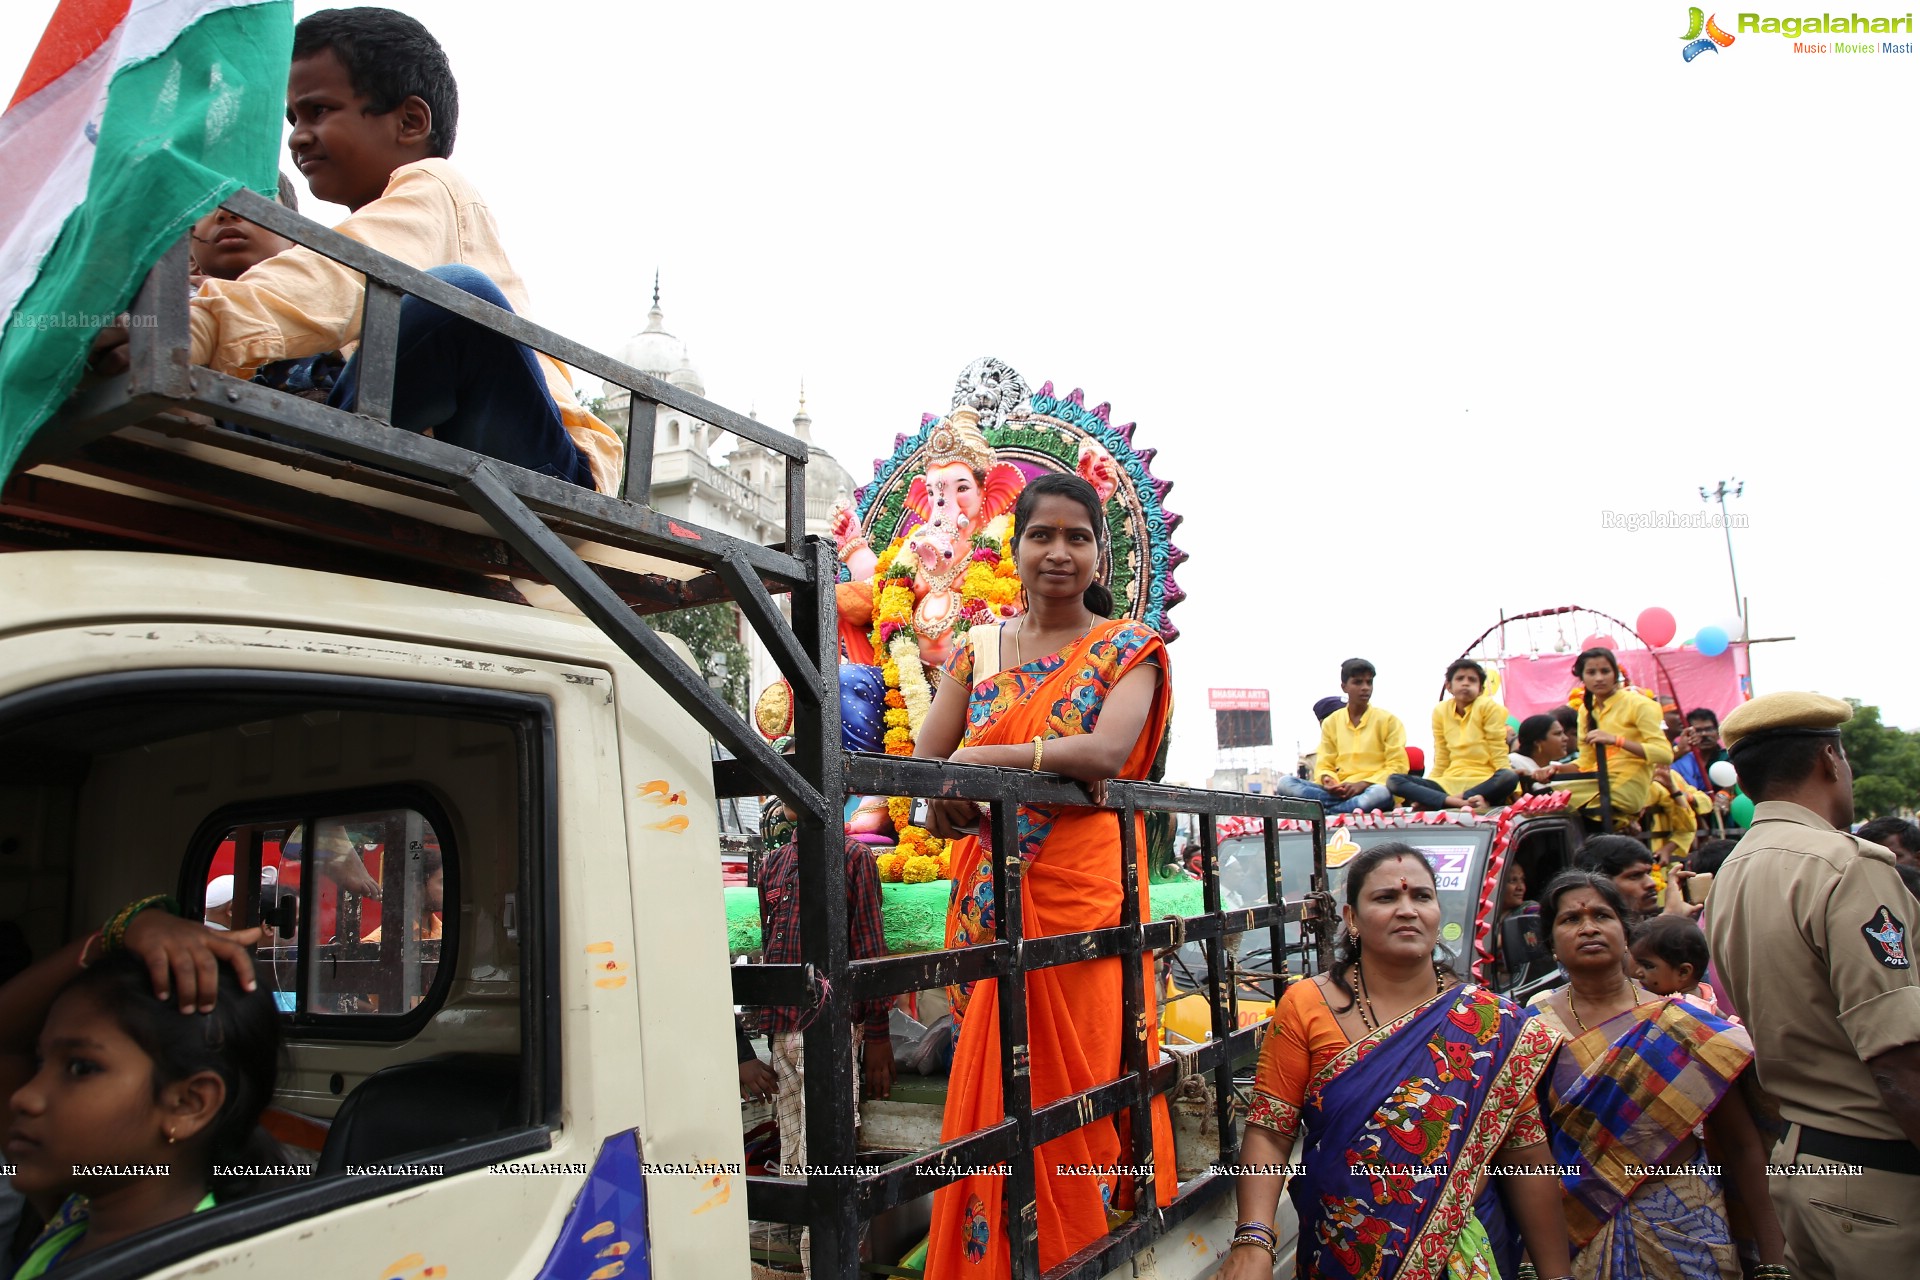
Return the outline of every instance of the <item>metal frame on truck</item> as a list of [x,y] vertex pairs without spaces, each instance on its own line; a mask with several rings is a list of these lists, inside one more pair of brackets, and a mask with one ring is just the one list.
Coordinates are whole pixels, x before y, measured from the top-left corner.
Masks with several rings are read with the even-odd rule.
[[[1024,982],[998,982],[1005,1121],[857,1177],[852,1046],[846,1036],[807,1037],[809,1178],[749,1178],[748,1205],[753,1218],[810,1226],[815,1274],[845,1279],[858,1274],[859,1223],[958,1178],[963,1168],[1009,1162],[1006,1238],[1015,1277],[1040,1275],[1032,1150],[1090,1122],[1130,1110],[1130,1163],[1151,1165],[1149,1100],[1197,1070],[1213,1074],[1223,1165],[1237,1150],[1233,1083],[1256,1051],[1258,1028],[1238,1028],[1232,935],[1265,928],[1283,980],[1289,954],[1320,970],[1332,920],[1325,894],[1325,824],[1317,805],[1282,798],[1116,781],[1104,804],[1118,814],[1124,906],[1118,926],[1065,936],[1027,937],[1022,929],[1019,858],[995,859],[992,876],[1002,921],[998,940],[967,949],[849,961],[840,803],[847,794],[941,796],[986,802],[996,848],[1012,848],[1019,804],[1089,805],[1084,787],[1056,776],[841,751],[833,548],[805,534],[806,443],[635,370],[244,191],[225,201],[227,210],[365,274],[358,412],[347,412],[190,364],[185,246],[171,249],[149,274],[133,306],[126,373],[85,385],[36,436],[0,495],[0,547],[158,549],[255,560],[516,599],[515,578],[554,586],[733,755],[714,764],[716,794],[778,793],[798,811],[803,963],[735,967],[732,987],[739,1004],[815,1006],[827,1025],[844,1025],[855,1000],[1111,957],[1124,959],[1125,1070],[1119,1079],[1035,1109],[1029,1089]],[[400,306],[412,295],[628,390],[633,398],[622,496],[602,495],[390,426]],[[767,547],[666,515],[651,505],[654,423],[664,405],[772,450],[786,460],[785,540]],[[722,600],[736,603],[794,689],[794,750],[780,755],[644,620],[648,614]],[[1152,1060],[1141,957],[1190,940],[1205,943],[1213,1038],[1182,1062]],[[1204,853],[1204,912],[1184,919],[1141,920],[1134,815],[1194,813]],[[1189,1183],[1168,1208],[1155,1208],[1150,1178],[1137,1178],[1135,1216],[1049,1273],[1077,1278],[1105,1275],[1177,1223],[1230,1194],[1231,1178],[1209,1173]],[[1221,907],[1215,821],[1228,815],[1266,820],[1267,904],[1228,912]],[[1286,818],[1312,823],[1316,874],[1289,902],[1282,890],[1277,823]]]

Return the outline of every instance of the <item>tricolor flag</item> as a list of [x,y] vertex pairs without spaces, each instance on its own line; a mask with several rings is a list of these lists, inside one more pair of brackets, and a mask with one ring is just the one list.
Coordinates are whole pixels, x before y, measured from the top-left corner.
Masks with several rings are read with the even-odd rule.
[[78,384],[92,336],[130,303],[147,270],[194,222],[242,185],[270,193],[275,190],[292,34],[291,0],[62,0],[0,122],[0,404],[0,480],[8,474],[26,441]]

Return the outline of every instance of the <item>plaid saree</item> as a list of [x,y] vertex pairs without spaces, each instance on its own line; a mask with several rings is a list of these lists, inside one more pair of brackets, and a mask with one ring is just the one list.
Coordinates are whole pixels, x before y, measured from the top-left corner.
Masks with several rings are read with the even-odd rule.
[[1703,1163],[1668,1168],[1675,1151],[1726,1097],[1752,1058],[1751,1041],[1742,1029],[1681,1000],[1672,998],[1643,1004],[1583,1034],[1570,1035],[1541,1088],[1555,1163],[1578,1171],[1562,1177],[1570,1238],[1586,1262],[1616,1251],[1610,1242],[1590,1250],[1600,1236],[1613,1234],[1623,1219],[1653,1215],[1672,1222],[1644,1224],[1662,1238],[1691,1239],[1703,1249],[1701,1275],[1719,1274],[1719,1262],[1703,1255],[1730,1251],[1719,1182]]

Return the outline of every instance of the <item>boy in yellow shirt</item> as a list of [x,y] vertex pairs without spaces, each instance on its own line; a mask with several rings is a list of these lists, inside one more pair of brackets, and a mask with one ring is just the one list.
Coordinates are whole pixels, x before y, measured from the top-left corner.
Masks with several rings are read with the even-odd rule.
[[1434,744],[1433,766],[1426,779],[1397,774],[1388,784],[1396,794],[1424,809],[1458,808],[1479,811],[1507,803],[1519,784],[1519,774],[1507,765],[1507,711],[1498,701],[1482,695],[1486,672],[1478,663],[1461,658],[1448,667],[1445,680],[1451,697],[1434,708],[1431,721]]
[[1353,658],[1341,664],[1341,685],[1348,702],[1322,719],[1320,742],[1314,768],[1316,783],[1290,777],[1279,779],[1274,788],[1281,795],[1320,802],[1329,814],[1392,808],[1392,795],[1386,784],[1391,776],[1405,772],[1408,766],[1405,729],[1398,717],[1370,706],[1376,670],[1368,660]]

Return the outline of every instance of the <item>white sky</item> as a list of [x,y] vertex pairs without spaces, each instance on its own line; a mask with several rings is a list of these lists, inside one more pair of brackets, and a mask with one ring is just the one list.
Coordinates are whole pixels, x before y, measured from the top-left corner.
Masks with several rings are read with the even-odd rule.
[[[456,160],[490,198],[542,322],[608,350],[643,325],[656,264],[669,329],[687,342],[712,399],[784,424],[804,376],[817,439],[861,478],[926,411],[945,411],[956,371],[987,353],[1138,422],[1193,558],[1180,574],[1175,777],[1200,781],[1213,758],[1208,685],[1270,687],[1282,752],[1314,737],[1308,711],[1350,655],[1379,664],[1377,697],[1422,742],[1442,666],[1500,614],[1579,603],[1630,619],[1651,604],[1672,610],[1684,635],[1735,612],[1721,533],[1603,529],[1601,511],[1703,510],[1696,489],[1725,476],[1747,481],[1734,548],[1757,634],[1798,638],[1755,650],[1755,689],[1811,688],[1879,703],[1892,723],[1920,726],[1920,673],[1898,655],[1909,628],[1915,269],[1911,122],[1920,117],[1917,56],[1793,55],[1790,42],[1758,34],[1684,64],[1685,5],[1640,2],[1560,10],[1538,5],[742,4],[553,3],[406,3],[447,45],[463,95]],[[0,80],[14,84],[53,3],[17,0],[0,11]]]

